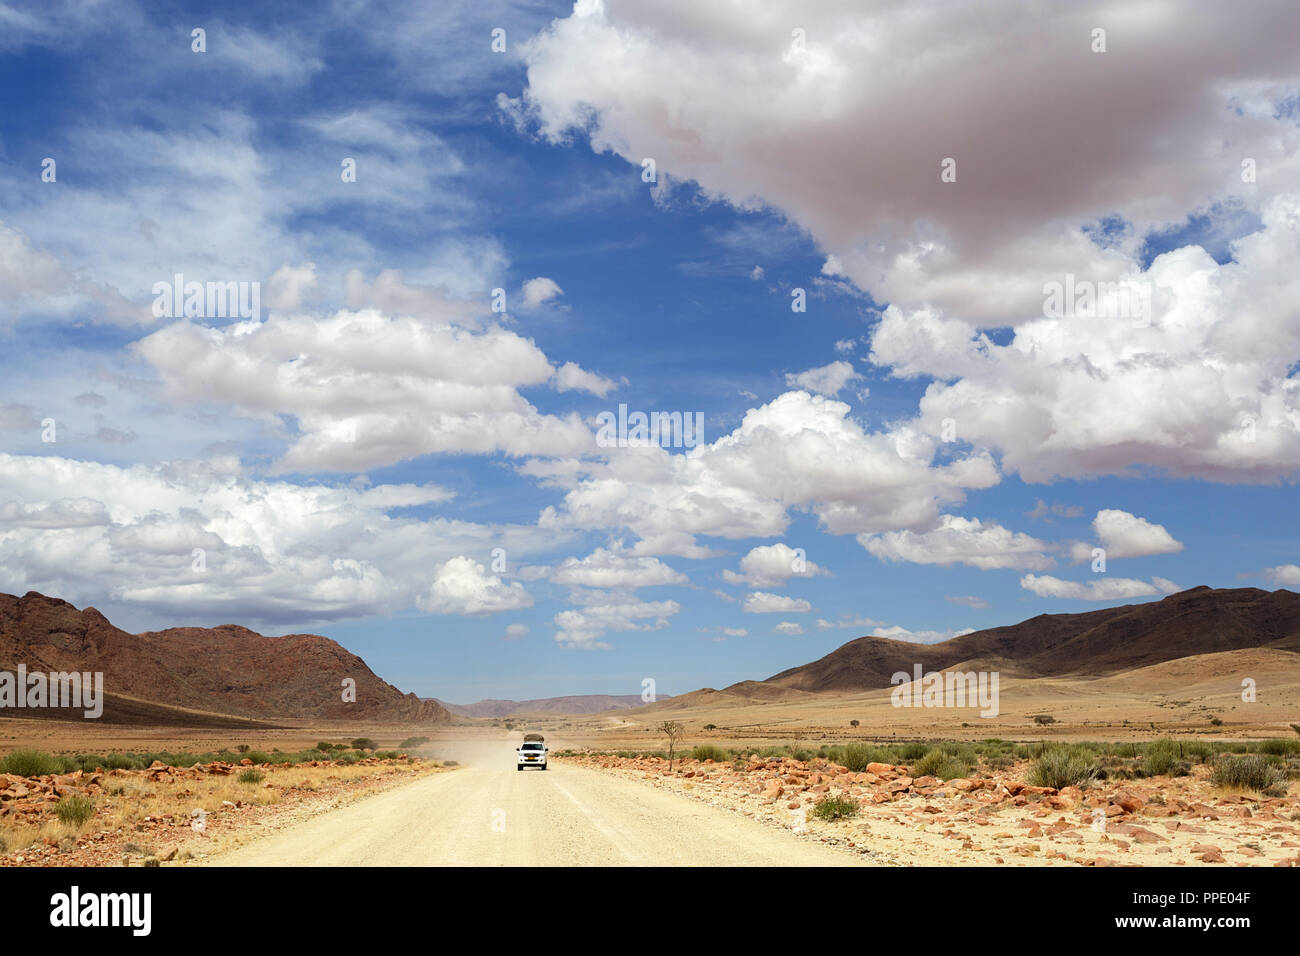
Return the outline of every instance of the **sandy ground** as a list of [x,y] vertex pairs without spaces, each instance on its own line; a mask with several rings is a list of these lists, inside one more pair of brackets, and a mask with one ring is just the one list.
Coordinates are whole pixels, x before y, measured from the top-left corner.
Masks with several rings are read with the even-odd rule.
[[547,771],[516,772],[511,742],[477,744],[475,753],[461,752],[470,761],[454,771],[433,776],[265,835],[240,848],[206,857],[203,863],[222,866],[308,865],[313,866],[411,866],[434,865],[518,866],[709,866],[713,865],[850,866],[868,863],[862,855],[806,839],[788,830],[766,826],[748,817],[614,775],[554,760]]

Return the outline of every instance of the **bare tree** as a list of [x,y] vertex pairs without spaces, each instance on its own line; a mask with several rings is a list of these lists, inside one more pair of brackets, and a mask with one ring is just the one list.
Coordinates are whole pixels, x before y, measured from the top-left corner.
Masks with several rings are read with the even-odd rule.
[[664,721],[658,726],[657,730],[668,738],[669,769],[671,772],[675,749],[677,742],[683,734],[685,729],[682,723],[675,721]]

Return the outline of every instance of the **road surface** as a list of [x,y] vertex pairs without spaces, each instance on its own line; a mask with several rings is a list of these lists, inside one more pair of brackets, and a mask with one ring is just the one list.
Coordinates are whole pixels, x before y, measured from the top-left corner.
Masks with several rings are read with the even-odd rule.
[[430,776],[302,822],[206,860],[209,866],[409,866],[434,865],[531,866],[634,866],[741,865],[830,866],[863,865],[854,855],[757,822],[749,818],[635,781],[553,760],[548,771],[515,771],[512,748],[495,749],[499,757]]

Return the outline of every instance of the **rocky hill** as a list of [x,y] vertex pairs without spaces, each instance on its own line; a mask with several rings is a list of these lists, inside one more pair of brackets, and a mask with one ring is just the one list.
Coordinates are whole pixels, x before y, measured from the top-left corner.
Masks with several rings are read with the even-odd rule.
[[[292,718],[359,719],[417,724],[447,723],[453,716],[438,703],[405,694],[373,673],[362,659],[328,638],[304,633],[270,638],[235,624],[209,628],[184,627],[134,634],[116,628],[95,608],[80,610],[65,601],[30,592],[21,598],[0,593],[0,670],[14,671],[20,662],[29,670],[103,672],[106,695],[154,705],[144,709],[160,720],[181,719],[170,709],[177,708],[256,719]],[[344,678],[356,680],[356,703],[344,703],[342,696]],[[141,709],[118,702],[104,713],[111,721],[113,714]]]

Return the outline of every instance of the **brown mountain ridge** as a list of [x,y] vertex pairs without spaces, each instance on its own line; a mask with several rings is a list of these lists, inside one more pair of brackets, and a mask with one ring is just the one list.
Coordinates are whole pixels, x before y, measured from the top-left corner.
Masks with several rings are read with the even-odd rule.
[[1195,655],[1248,648],[1264,648],[1300,652],[1300,594],[1283,589],[1271,592],[1253,588],[1219,589],[1201,586],[1156,601],[1075,614],[1044,614],[1013,625],[978,631],[929,646],[870,635],[849,642],[814,662],[788,669],[760,682],[741,682],[724,690],[748,698],[780,688],[813,693],[864,691],[888,686],[895,672],[911,673],[918,662],[928,672],[971,662],[1018,677],[1103,676]]
[[[240,626],[228,625],[213,628],[181,627],[133,635],[115,627],[95,608],[79,609],[67,602],[31,591],[22,597],[0,593],[0,670],[14,671],[21,662],[29,671],[102,671],[107,701],[103,720],[209,726],[221,715],[265,720],[301,718],[336,720],[360,719],[411,724],[447,723],[453,716],[438,703],[402,692],[373,673],[362,659],[328,638],[304,633],[271,638]],[[355,679],[356,703],[343,702],[343,679]],[[41,713],[23,710],[4,714],[38,717]]]

